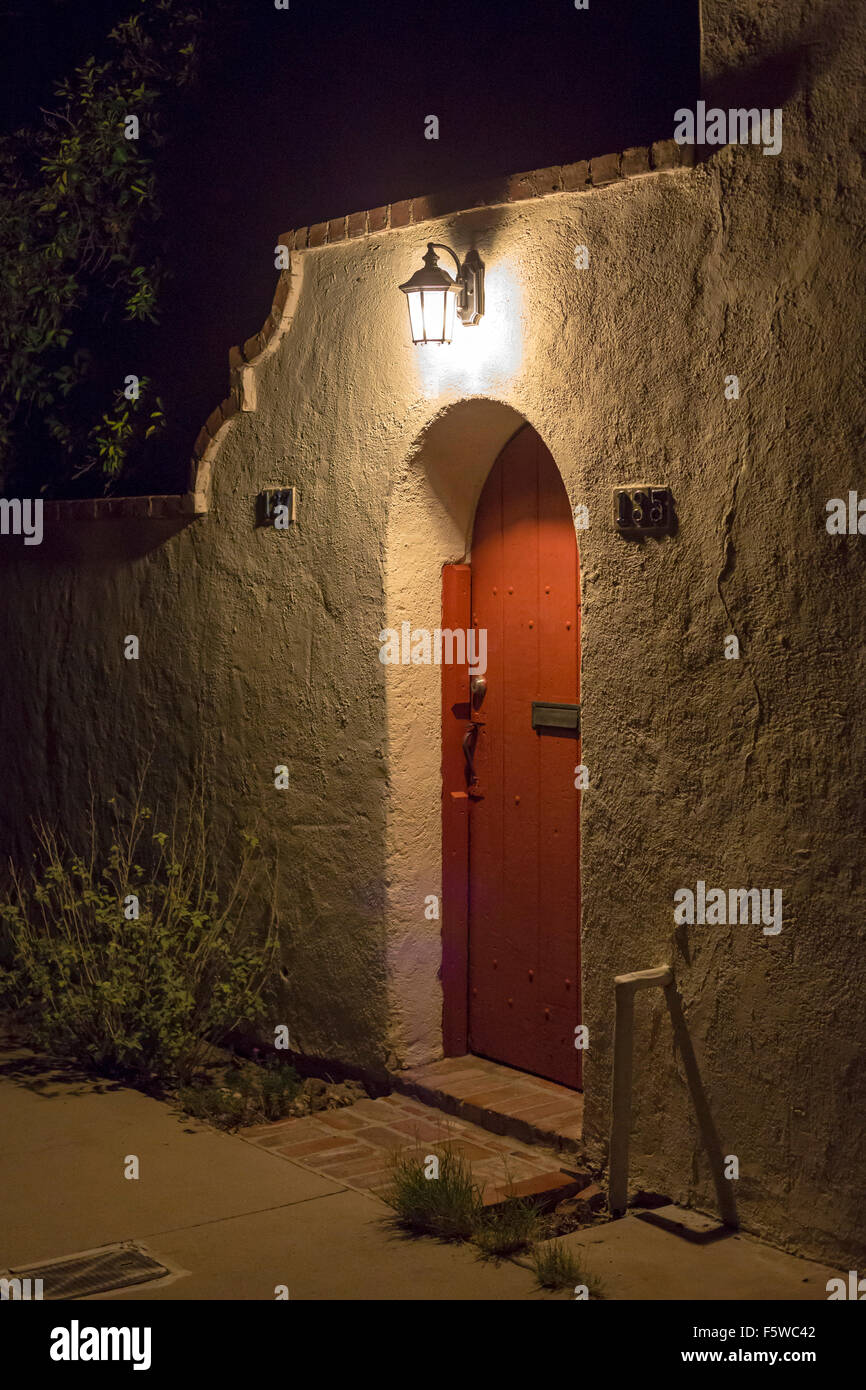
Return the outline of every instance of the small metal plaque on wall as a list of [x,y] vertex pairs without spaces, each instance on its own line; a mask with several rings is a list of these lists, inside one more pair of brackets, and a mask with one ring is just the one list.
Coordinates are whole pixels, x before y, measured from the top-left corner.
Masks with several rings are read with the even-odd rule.
[[620,534],[630,537],[670,534],[675,528],[675,516],[672,491],[669,487],[653,485],[635,485],[614,490],[614,520],[616,529]]
[[284,529],[297,520],[297,495],[294,487],[268,489],[259,494],[257,500],[257,525],[262,526],[272,526],[279,530]]

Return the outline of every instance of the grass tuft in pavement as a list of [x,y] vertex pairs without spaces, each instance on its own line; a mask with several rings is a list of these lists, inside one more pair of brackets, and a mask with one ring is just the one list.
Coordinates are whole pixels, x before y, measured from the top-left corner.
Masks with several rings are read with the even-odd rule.
[[539,1237],[539,1216],[535,1206],[512,1196],[499,1209],[485,1213],[476,1234],[476,1243],[486,1256],[503,1257],[528,1249]]
[[398,1154],[395,1159],[392,1187],[381,1195],[395,1212],[400,1224],[415,1232],[432,1235],[447,1240],[471,1240],[478,1229],[482,1214],[482,1197],[466,1160],[446,1146],[439,1155]]
[[595,1298],[603,1298],[603,1287],[600,1281],[585,1268],[577,1257],[560,1241],[550,1241],[536,1247],[533,1253],[533,1266],[539,1285],[544,1288],[557,1290],[584,1285],[591,1296]]

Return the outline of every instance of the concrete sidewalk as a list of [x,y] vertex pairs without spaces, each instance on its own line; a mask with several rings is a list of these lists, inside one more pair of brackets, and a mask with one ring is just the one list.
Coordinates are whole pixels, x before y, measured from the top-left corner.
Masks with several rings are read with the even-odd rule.
[[815,1262],[797,1258],[744,1234],[731,1232],[706,1244],[696,1243],[650,1224],[642,1216],[630,1211],[623,1219],[574,1232],[562,1238],[563,1246],[573,1254],[586,1275],[597,1279],[606,1300],[724,1301],[827,1301],[827,1280],[843,1273]]
[[[97,1297],[139,1299],[273,1299],[276,1285],[287,1285],[291,1300],[488,1300],[545,1299],[529,1270],[481,1261],[473,1248],[413,1239],[394,1230],[386,1207],[378,1199],[244,1141],[182,1117],[170,1107],[133,1090],[43,1067],[27,1050],[0,1053],[0,1269],[18,1267],[132,1239],[182,1274],[169,1281]],[[131,1155],[138,1157],[140,1178],[128,1180],[123,1172]]]
[[[287,1286],[291,1300],[539,1300],[574,1296],[544,1294],[528,1267],[480,1260],[474,1248],[409,1237],[394,1228],[388,1208],[377,1198],[289,1156],[186,1119],[168,1105],[124,1087],[47,1067],[26,1049],[0,1051],[0,1269],[17,1268],[123,1241],[137,1241],[174,1272],[166,1279],[98,1298],[138,1300],[274,1300],[277,1285]],[[630,1216],[624,1221],[595,1226],[567,1238],[568,1244],[585,1252],[609,1299],[826,1299],[826,1281],[838,1271],[790,1256],[746,1237],[733,1236],[697,1247]],[[124,1175],[133,1156],[138,1160],[139,1178]]]

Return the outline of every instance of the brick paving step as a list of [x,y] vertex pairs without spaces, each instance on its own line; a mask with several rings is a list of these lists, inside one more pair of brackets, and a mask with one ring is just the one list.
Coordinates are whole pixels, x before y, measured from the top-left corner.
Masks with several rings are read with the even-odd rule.
[[468,1054],[460,1058],[449,1058],[390,1075],[396,1091],[499,1135],[509,1135],[528,1144],[537,1143],[568,1153],[582,1153],[583,1095],[553,1082]]
[[441,1155],[449,1148],[466,1161],[486,1201],[494,1205],[513,1191],[549,1202],[585,1187],[589,1177],[568,1170],[571,1166],[555,1151],[498,1136],[466,1120],[449,1118],[439,1109],[397,1092],[387,1097],[361,1100],[348,1107],[239,1131],[246,1140],[278,1156],[310,1168],[345,1185],[379,1193],[391,1183],[394,1159],[401,1155]]
[[518,1198],[529,1202],[543,1210],[551,1209],[564,1199],[573,1196],[586,1186],[588,1174],[573,1175],[560,1171],[541,1174],[508,1184],[485,1189],[483,1200],[485,1208],[502,1207],[509,1199]]

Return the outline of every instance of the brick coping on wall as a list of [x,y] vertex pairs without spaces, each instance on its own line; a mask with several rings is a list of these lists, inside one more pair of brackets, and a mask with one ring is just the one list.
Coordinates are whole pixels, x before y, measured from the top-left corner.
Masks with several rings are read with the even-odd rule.
[[[667,140],[587,160],[467,184],[439,194],[408,199],[296,229],[280,235],[278,244],[286,247],[290,255],[414,225],[480,207],[515,203],[559,194],[588,191],[636,177],[695,166],[695,148]],[[47,517],[53,520],[92,520],[122,517],[145,519],[204,516],[209,510],[210,474],[218,437],[237,412],[255,410],[255,388],[248,369],[274,350],[291,315],[288,311],[292,278],[291,268],[281,272],[271,310],[261,330],[229,353],[231,388],[228,397],[210,414],[196,438],[191,459],[191,491],[181,495],[142,496],[46,502]]]
[[142,495],[80,499],[54,499],[44,501],[44,519],[48,522],[74,521],[78,522],[108,519],[130,518],[147,519],[189,518],[203,514],[207,509],[196,505],[196,499],[193,493],[182,494]]

